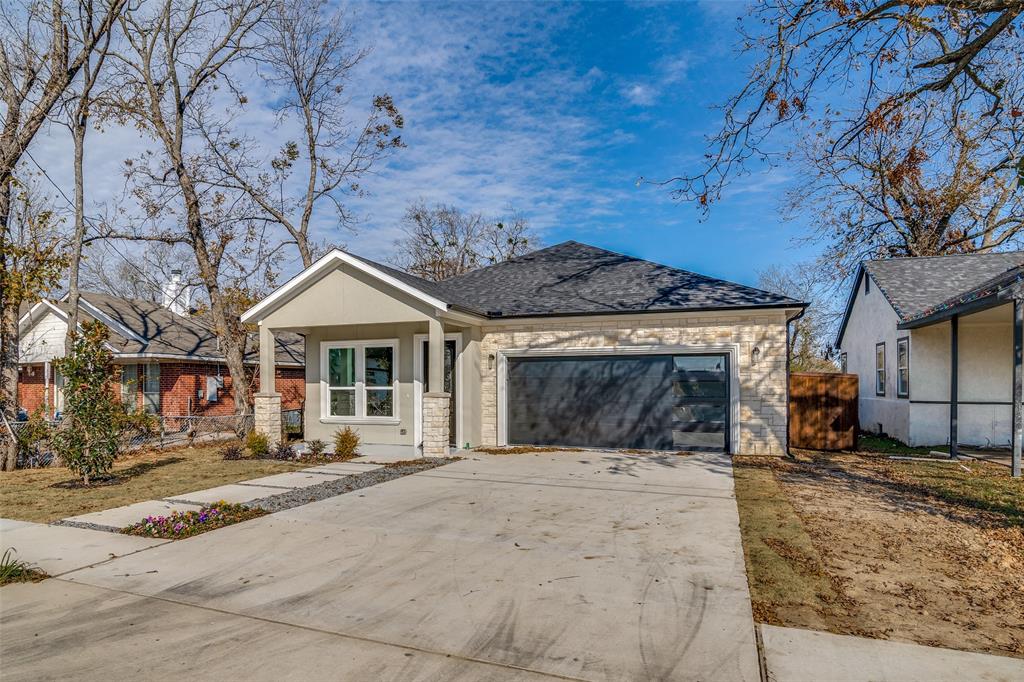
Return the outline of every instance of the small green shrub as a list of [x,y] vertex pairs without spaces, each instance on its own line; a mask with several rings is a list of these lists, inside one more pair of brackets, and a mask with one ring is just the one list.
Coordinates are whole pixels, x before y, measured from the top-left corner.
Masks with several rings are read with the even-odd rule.
[[327,444],[323,440],[315,439],[306,443],[309,451],[309,455],[314,458],[318,458],[322,456],[326,449]]
[[252,430],[248,435],[246,439],[246,447],[251,456],[258,458],[265,458],[270,452],[269,441],[267,435]]
[[334,459],[350,459],[358,455],[358,448],[360,441],[358,434],[348,425],[342,429],[338,429],[334,435]]
[[8,548],[3,554],[0,560],[0,585],[5,585],[10,583],[36,581],[45,578],[46,574],[38,570],[26,561],[16,559],[13,555],[17,551],[13,548]]
[[296,459],[294,448],[283,442],[271,449],[269,455],[272,459],[279,460],[292,460]]
[[219,450],[224,460],[232,461],[233,460],[242,460],[245,456],[245,449],[238,443],[230,443]]

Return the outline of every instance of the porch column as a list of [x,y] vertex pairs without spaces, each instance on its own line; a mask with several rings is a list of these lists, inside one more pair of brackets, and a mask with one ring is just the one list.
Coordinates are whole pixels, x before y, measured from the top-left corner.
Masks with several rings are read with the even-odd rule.
[[422,411],[423,457],[444,457],[448,455],[450,438],[449,429],[450,395],[444,391],[444,335],[442,321],[437,318],[431,318],[428,323],[428,364],[429,370],[427,392],[423,394]]
[[958,315],[954,315],[951,319],[951,344],[950,348],[951,356],[950,395],[950,424],[949,428],[950,458],[955,460],[958,456],[958,348]]
[[1021,477],[1022,441],[1024,437],[1024,417],[1022,417],[1022,402],[1024,402],[1024,369],[1021,364],[1024,359],[1024,299],[1018,298],[1013,300],[1014,322],[1014,330],[1013,334],[1014,344],[1013,367],[1012,420],[1012,476]]
[[259,330],[260,382],[259,392],[254,395],[254,427],[257,432],[267,435],[270,445],[280,444],[282,431],[281,396],[276,392],[275,379],[275,338],[273,332],[261,323]]

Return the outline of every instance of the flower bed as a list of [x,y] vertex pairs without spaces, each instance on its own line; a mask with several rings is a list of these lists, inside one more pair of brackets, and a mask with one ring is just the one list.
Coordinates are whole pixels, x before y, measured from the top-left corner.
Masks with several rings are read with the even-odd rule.
[[266,511],[259,508],[220,501],[196,511],[174,512],[167,516],[150,516],[135,524],[122,529],[121,533],[146,537],[169,539],[181,539],[265,515]]

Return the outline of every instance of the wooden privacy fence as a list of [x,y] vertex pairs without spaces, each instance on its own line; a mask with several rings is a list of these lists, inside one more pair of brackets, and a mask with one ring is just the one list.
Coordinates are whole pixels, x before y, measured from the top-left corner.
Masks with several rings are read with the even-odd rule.
[[791,447],[822,450],[855,450],[858,426],[858,376],[850,374],[795,372],[790,374],[789,385],[789,434]]

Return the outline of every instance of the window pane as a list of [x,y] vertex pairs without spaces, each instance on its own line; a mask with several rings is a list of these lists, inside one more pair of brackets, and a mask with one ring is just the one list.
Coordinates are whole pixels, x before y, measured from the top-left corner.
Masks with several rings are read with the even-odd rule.
[[898,353],[898,367],[903,368],[908,366],[907,358],[908,352],[908,347],[906,342],[900,342],[897,347]]
[[159,393],[160,385],[160,364],[148,364],[143,366],[145,373],[145,378],[144,391],[147,393]]
[[365,352],[365,382],[367,386],[391,386],[393,379],[393,347],[366,347]]
[[366,417],[388,417],[393,416],[393,390],[387,389],[375,389],[366,391]]
[[330,416],[355,416],[355,393],[354,389],[330,389]]
[[137,365],[122,365],[121,384],[121,395],[122,403],[130,410],[134,410],[136,406],[137,392],[138,387],[137,380]]
[[355,386],[355,350],[352,348],[333,348],[328,350],[328,383],[330,387],[343,386]]

